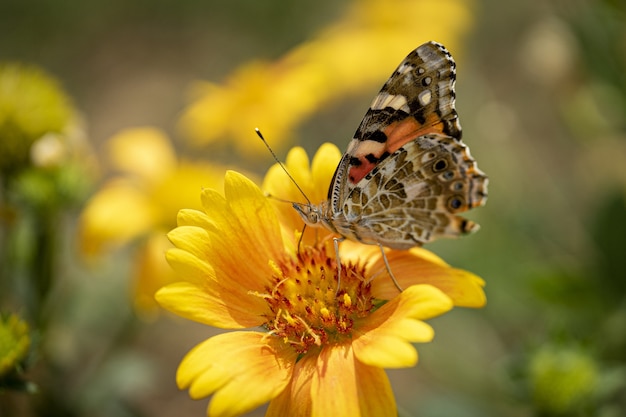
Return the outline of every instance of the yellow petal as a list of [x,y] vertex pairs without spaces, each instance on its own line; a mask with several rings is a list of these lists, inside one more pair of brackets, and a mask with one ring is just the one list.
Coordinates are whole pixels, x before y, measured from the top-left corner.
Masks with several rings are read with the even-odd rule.
[[309,168],[309,159],[305,150],[301,147],[296,146],[290,149],[283,164],[284,169],[277,163],[273,164],[269,169],[264,178],[262,189],[269,191],[271,195],[290,201],[301,201],[302,195],[298,190],[293,181],[285,172],[286,169],[300,187],[308,188],[311,183]]
[[362,364],[356,360],[349,345],[329,345],[317,355],[310,353],[304,356],[296,365],[291,383],[282,393],[270,403],[265,417],[300,416],[385,417],[398,416],[392,390],[384,370]]
[[204,144],[212,142],[217,139],[223,137],[229,127],[225,122],[238,107],[235,97],[222,87],[208,82],[196,82],[192,87],[193,89],[192,94],[195,101],[182,115],[179,121],[179,127],[185,136],[191,139],[191,142],[197,144]]
[[270,168],[265,176],[262,188],[266,194],[270,196],[270,200],[277,212],[286,237],[292,239],[296,231],[302,230],[304,224],[301,218],[289,202],[302,202],[304,199],[300,193],[290,190],[295,187],[291,181],[279,165],[275,164]]
[[[260,325],[263,321],[262,317],[269,314],[268,305],[262,298],[253,294],[266,291],[266,284],[271,278],[271,271],[268,254],[258,249],[263,247],[263,242],[255,243],[256,247],[252,247],[241,233],[241,226],[237,217],[231,217],[230,222],[219,219],[222,226],[210,231],[196,226],[182,226],[173,230],[168,236],[177,247],[167,252],[168,261],[178,275],[177,281],[186,281],[188,285],[169,286],[157,294],[157,299],[162,306],[184,317],[223,328],[242,328]],[[213,192],[210,197],[220,204],[223,212],[216,210],[206,216],[212,219],[221,216],[226,218],[235,211],[225,207],[224,198]]]
[[452,309],[452,300],[436,288],[428,285],[416,285],[408,288],[357,325],[353,346],[355,354],[360,361],[370,365],[387,368],[409,367],[414,365],[417,361],[417,353],[410,342],[428,342],[432,340],[434,333],[431,327],[420,320],[434,317]]
[[176,166],[176,157],[170,141],[162,131],[149,127],[131,128],[123,130],[118,133],[109,140],[108,145],[111,160],[114,168],[137,175],[146,181],[153,182],[174,170]]
[[373,369],[356,361],[352,349],[346,345],[330,346],[322,351],[317,360],[316,371],[313,378],[311,393],[313,399],[312,416],[372,416],[396,416],[397,412],[393,395],[384,371]]
[[205,188],[222,189],[226,167],[218,164],[197,163],[181,160],[177,167],[159,181],[157,185],[149,189],[149,195],[154,204],[158,207],[162,217],[162,224],[172,225],[180,208],[195,209],[202,209],[201,201],[199,197],[200,192]]
[[177,373],[177,383],[181,389],[188,388],[191,398],[198,399],[214,394],[208,410],[208,416],[236,416],[247,412],[276,397],[287,385],[291,378],[297,354],[288,347],[263,333],[253,332],[233,332],[215,336],[195,347],[182,361]]
[[142,318],[148,320],[154,319],[158,316],[159,309],[154,297],[158,289],[173,282],[176,276],[172,268],[170,268],[164,255],[168,249],[172,248],[171,244],[163,233],[156,232],[149,235],[144,244],[139,248],[136,259],[136,278],[133,283],[134,291],[134,304],[136,311],[140,314]]
[[[438,257],[425,249],[415,248],[408,251],[388,251],[387,255],[392,272],[403,288],[418,284],[427,284],[437,287],[452,299],[455,306],[470,307],[483,307],[487,301],[483,288],[485,283],[481,278],[470,272],[450,267]],[[381,256],[370,267],[370,273],[374,275],[379,274],[372,284],[372,291],[376,298],[389,299],[397,295],[398,291],[388,275]]]
[[196,210],[190,209],[181,209],[178,213],[177,218],[177,222],[178,226],[196,226],[211,230],[215,230],[215,225],[211,220],[204,212]]
[[349,345],[341,345],[337,346],[330,346],[322,351],[317,359],[316,372],[313,376],[311,394],[313,400],[312,415],[321,417],[333,415],[342,416],[360,416],[360,411],[357,382],[355,378],[355,362],[352,350]]
[[296,175],[295,179],[299,182],[301,181],[304,182],[304,186],[309,186],[310,178],[308,174],[310,165],[308,155],[306,151],[301,146],[296,146],[291,149],[288,153],[287,157],[285,161],[285,165],[290,172],[290,174],[293,170],[295,174],[290,175]]
[[238,329],[256,327],[262,325],[266,320],[262,315],[269,314],[266,303],[260,302],[258,297],[234,294],[227,295],[223,292],[214,291],[185,282],[178,282],[161,288],[155,295],[157,302],[164,308],[184,318],[219,328],[230,329]]
[[206,254],[211,250],[210,239],[208,232],[202,228],[194,226],[180,226],[169,232],[167,236],[170,241],[178,248],[184,250],[201,259],[204,259]]
[[282,393],[270,402],[268,409],[266,413],[266,417],[303,416],[311,416],[312,402],[313,400],[311,390],[312,381],[316,371],[316,364],[317,358],[315,354],[306,355],[297,362],[295,366],[291,381]]
[[[382,261],[380,254],[380,248],[375,245],[367,245],[349,240],[345,240],[340,243],[339,249],[341,262],[344,263],[351,263],[360,264],[372,271],[369,276],[373,276],[377,271],[379,273],[377,261]],[[373,269],[372,264],[377,267]],[[391,296],[397,295],[397,292]]]
[[88,253],[98,252],[104,245],[121,245],[143,234],[152,229],[156,222],[156,217],[154,208],[144,194],[130,183],[123,180],[114,180],[105,185],[101,190],[90,199],[82,213],[79,225],[81,245],[84,251]]
[[270,257],[261,250],[257,250],[255,241],[249,241],[233,230],[225,230],[218,233],[210,233],[211,243],[211,250],[203,257],[212,267],[215,272],[215,281],[228,292],[242,296],[250,292],[257,293],[264,293],[272,284],[272,276],[274,272],[270,266]]
[[215,280],[215,271],[207,262],[186,251],[176,248],[171,248],[166,253],[166,259],[170,266],[176,273],[177,281],[186,281],[198,286],[202,286],[206,284],[208,280]]
[[384,370],[374,366],[368,366],[356,360],[356,367],[355,378],[359,383],[359,390],[358,395],[360,403],[361,417],[372,417],[397,416],[397,410],[394,395],[390,383]]
[[[283,201],[274,201],[273,203],[279,214],[281,224],[284,228],[287,236],[294,236],[294,232],[303,230],[304,223],[302,219],[292,206],[284,201],[304,203],[308,200],[314,204],[318,204],[326,200],[328,189],[341,155],[336,146],[326,143],[321,146],[314,157],[311,169],[306,151],[300,147],[294,147],[289,152],[284,165],[300,188],[301,192],[278,164],[273,165],[266,175],[262,187],[265,192]],[[313,245],[321,240],[332,232],[323,228],[308,228],[302,242]],[[303,197],[302,191],[307,196]]]
[[342,155],[338,148],[334,144],[328,143],[324,143],[319,148],[313,158],[312,162],[311,171],[313,183],[313,188],[309,197],[313,201],[318,203],[327,199],[328,191],[336,169]]
[[419,247],[415,247],[410,249],[410,253],[415,256],[427,262],[442,266],[442,267],[449,266],[444,260],[432,252],[426,249]]
[[269,261],[279,259],[284,255],[284,246],[275,211],[256,185],[242,175],[231,171],[227,173],[225,181],[225,197],[210,189],[203,190],[202,199],[206,214],[213,226],[213,230],[208,231],[210,240],[210,249],[203,257],[214,269],[218,281],[238,294],[245,294],[249,291],[264,292],[271,283],[272,270]]
[[259,251],[274,259],[278,258],[282,253],[283,248],[278,221],[274,210],[259,188],[254,183],[244,176],[234,171],[228,171],[225,177],[225,195],[234,216],[240,220],[243,230],[248,233],[241,238],[247,239],[247,244],[254,245],[255,251]]
[[200,194],[201,202],[205,214],[209,220],[209,222],[217,228],[224,229],[229,227],[234,219],[224,196],[219,192],[210,188],[204,188]]

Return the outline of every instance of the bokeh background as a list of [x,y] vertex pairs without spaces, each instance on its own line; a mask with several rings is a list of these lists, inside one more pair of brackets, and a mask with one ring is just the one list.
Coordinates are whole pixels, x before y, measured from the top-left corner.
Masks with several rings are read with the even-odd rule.
[[354,0],[303,2],[284,0],[185,1],[3,0],[0,4],[0,350],[0,416],[204,416],[207,400],[193,401],[175,386],[175,370],[184,353],[217,330],[178,319],[158,309],[152,298],[155,289],[172,279],[162,257],[177,209],[199,207],[200,187],[220,187],[225,168],[235,168],[259,180],[273,162],[252,130],[258,126],[282,158],[291,146],[301,145],[311,154],[326,140],[345,148],[375,93],[402,58],[412,49],[430,39],[445,43],[458,63],[457,103],[466,142],[490,180],[489,204],[468,215],[483,226],[479,233],[460,240],[435,242],[427,247],[455,266],[469,270],[486,279],[487,306],[479,310],[459,309],[432,321],[437,336],[432,344],[418,346],[420,361],[417,368],[389,371],[402,416],[592,416],[626,416],[626,4],[620,0],[536,0],[512,2],[493,0]]

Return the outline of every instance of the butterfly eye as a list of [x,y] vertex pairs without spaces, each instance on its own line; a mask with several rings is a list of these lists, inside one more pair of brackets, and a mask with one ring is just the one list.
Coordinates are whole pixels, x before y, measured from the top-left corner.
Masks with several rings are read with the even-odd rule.
[[455,197],[451,197],[448,201],[448,207],[453,210],[457,210],[463,206],[463,200],[462,198],[458,196],[453,196]]
[[433,170],[434,172],[438,172],[442,171],[447,168],[448,164],[446,160],[445,159],[441,159],[439,160],[433,164]]

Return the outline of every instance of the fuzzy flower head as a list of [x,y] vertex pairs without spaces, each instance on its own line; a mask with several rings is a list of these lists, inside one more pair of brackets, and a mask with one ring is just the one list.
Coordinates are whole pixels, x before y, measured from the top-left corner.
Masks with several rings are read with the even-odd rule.
[[[396,416],[397,412],[394,396],[383,368],[411,367],[417,363],[418,355],[411,343],[432,341],[434,330],[423,321],[448,311],[455,305],[479,307],[485,302],[481,279],[470,273],[452,268],[435,256],[423,250],[386,252],[394,274],[405,290],[400,293],[390,281],[379,248],[347,242],[341,244],[338,257],[331,240],[322,235],[298,243],[302,224],[296,225],[253,183],[241,174],[229,170],[225,178],[224,194],[207,188],[201,192],[203,211],[181,210],[178,216],[178,227],[168,235],[175,247],[166,254],[180,281],[160,289],[156,299],[164,307],[186,318],[224,329],[238,330],[213,337],[196,346],[182,361],[177,374],[178,385],[196,399],[213,395],[208,410],[208,416],[234,416],[243,414],[269,401],[268,416]],[[314,159],[313,166],[320,167],[319,178],[327,178],[322,161],[339,152],[333,146],[323,146]],[[275,171],[267,175],[265,184],[279,190],[282,179]],[[292,171],[295,177],[312,177],[307,163]],[[304,155],[302,149],[295,149],[288,158],[288,162]],[[313,181],[303,183],[306,193],[319,185]],[[338,287],[338,270],[342,278]]]

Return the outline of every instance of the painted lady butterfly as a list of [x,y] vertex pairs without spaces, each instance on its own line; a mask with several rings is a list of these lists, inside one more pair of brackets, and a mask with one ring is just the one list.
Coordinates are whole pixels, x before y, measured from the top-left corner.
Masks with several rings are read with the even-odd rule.
[[325,227],[346,238],[367,244],[375,244],[395,249],[408,249],[441,237],[454,237],[479,229],[477,224],[456,214],[486,203],[488,177],[479,170],[466,145],[461,142],[461,128],[455,106],[455,93],[456,65],[450,53],[443,45],[431,41],[420,46],[403,60],[375,98],[351,141],[336,170],[328,192],[328,200],[318,205],[294,203],[294,207],[308,225]]

